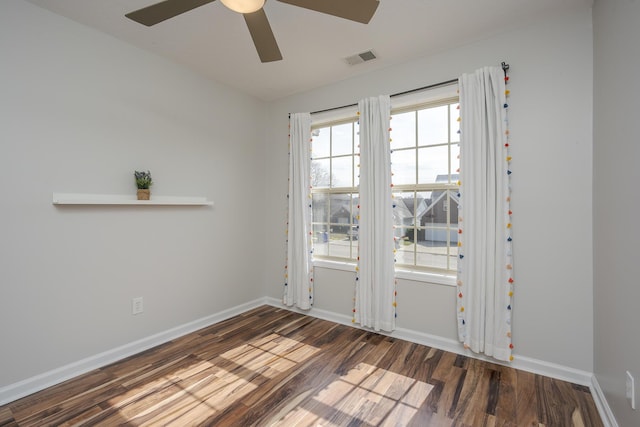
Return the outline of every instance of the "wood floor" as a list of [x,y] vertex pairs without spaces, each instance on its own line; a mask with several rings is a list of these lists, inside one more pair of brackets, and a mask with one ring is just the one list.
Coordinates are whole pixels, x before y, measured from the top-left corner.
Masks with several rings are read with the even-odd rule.
[[263,305],[251,311],[1,407],[0,426],[117,426],[324,426],[537,426],[603,426],[588,388],[490,363]]

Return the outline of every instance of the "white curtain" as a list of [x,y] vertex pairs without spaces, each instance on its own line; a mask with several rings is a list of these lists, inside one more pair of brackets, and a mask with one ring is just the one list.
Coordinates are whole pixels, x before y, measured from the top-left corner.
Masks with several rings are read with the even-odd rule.
[[512,360],[511,325],[513,285],[511,242],[511,224],[509,171],[509,136],[507,118],[506,77],[500,67],[486,67],[471,74],[464,74],[459,78],[461,147],[460,152],[460,197],[458,281],[457,305],[459,338],[466,348],[505,361]]
[[390,96],[378,96],[359,101],[360,121],[360,160],[358,261],[356,279],[354,322],[377,330],[391,331],[395,329],[395,287],[393,225],[389,124],[390,118]]
[[296,306],[301,309],[310,309],[313,303],[313,285],[311,207],[310,173],[311,153],[311,117],[309,113],[298,113],[290,115],[289,155],[289,181],[288,204],[287,241],[287,256],[283,302],[288,306]]

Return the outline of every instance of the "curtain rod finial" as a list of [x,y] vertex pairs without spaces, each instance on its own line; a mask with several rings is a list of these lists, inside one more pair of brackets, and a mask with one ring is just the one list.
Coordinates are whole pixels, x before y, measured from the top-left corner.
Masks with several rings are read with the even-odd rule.
[[502,62],[501,65],[503,70],[505,74],[505,76],[506,76],[508,69],[509,71],[510,66],[506,62]]

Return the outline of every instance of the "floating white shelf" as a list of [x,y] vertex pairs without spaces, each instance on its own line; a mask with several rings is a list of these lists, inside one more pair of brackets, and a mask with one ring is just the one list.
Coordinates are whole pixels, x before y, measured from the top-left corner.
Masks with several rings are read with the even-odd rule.
[[126,195],[88,194],[66,193],[53,193],[53,205],[145,205],[149,206],[153,205],[198,206],[214,206],[213,202],[208,200],[204,197],[187,197],[165,196],[159,196],[151,195],[151,200],[137,200],[136,194]]

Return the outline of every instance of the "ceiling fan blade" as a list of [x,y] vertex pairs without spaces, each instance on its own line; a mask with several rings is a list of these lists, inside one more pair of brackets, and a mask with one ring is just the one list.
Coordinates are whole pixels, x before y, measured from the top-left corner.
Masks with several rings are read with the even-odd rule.
[[168,19],[189,11],[196,8],[215,1],[216,0],[166,0],[129,13],[124,16],[146,26],[151,26]]
[[362,23],[367,25],[373,16],[379,4],[379,0],[278,0],[278,1],[323,13]]
[[243,14],[246,23],[261,61],[262,62],[270,62],[282,60],[282,56],[263,8],[253,13]]

